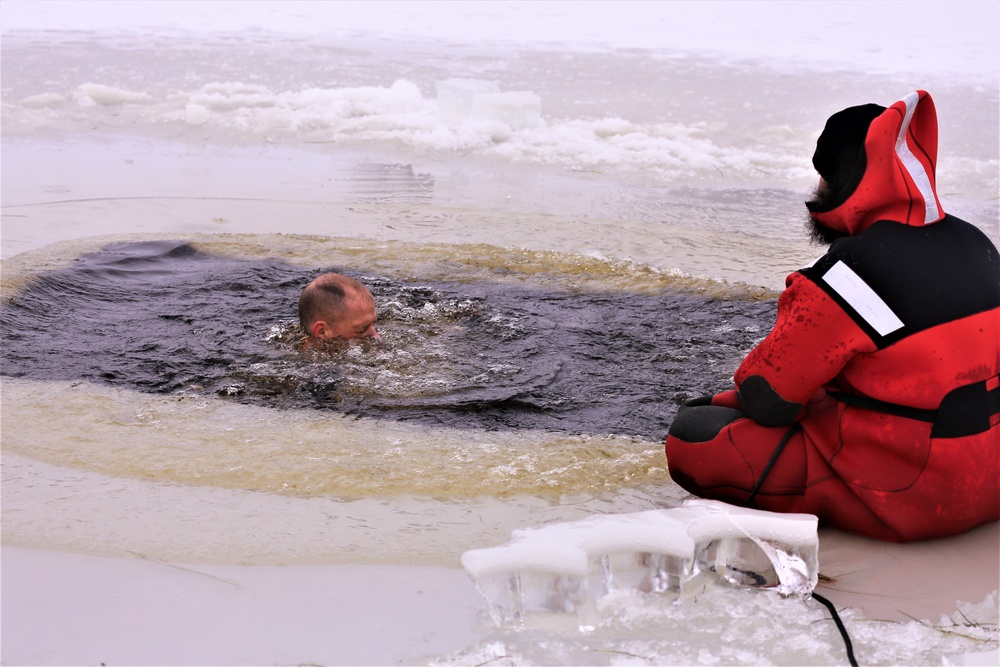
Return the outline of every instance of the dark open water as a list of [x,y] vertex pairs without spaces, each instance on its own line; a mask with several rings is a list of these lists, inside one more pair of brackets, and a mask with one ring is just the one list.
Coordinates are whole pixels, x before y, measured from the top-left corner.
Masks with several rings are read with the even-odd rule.
[[[432,281],[358,273],[339,265],[308,270],[277,260],[242,259],[210,254],[184,242],[161,241],[110,245],[82,256],[66,268],[41,274],[0,309],[4,375],[39,380],[83,380],[163,394],[216,394],[235,401],[278,409],[306,407],[354,415],[453,427],[486,429],[529,428],[566,433],[635,435],[655,440],[663,436],[679,401],[725,387],[740,359],[773,323],[775,302],[706,297],[677,286],[650,293],[560,288],[486,281]],[[383,341],[340,341],[323,349],[303,352],[294,310],[300,290],[322,271],[348,272],[368,284],[377,301]]]

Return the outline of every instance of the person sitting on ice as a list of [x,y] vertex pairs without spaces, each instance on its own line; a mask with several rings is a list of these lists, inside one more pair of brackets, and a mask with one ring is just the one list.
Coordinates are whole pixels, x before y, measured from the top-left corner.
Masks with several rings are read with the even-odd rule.
[[377,316],[374,298],[366,286],[355,279],[336,273],[325,273],[314,279],[301,293],[298,305],[298,313],[302,330],[311,337],[306,341],[335,339],[370,338],[380,339],[375,324]]
[[665,449],[671,478],[695,495],[773,511],[812,513],[827,525],[872,538],[901,542],[954,535],[999,518],[1000,504],[1000,263],[996,247],[977,227],[944,212],[936,192],[937,116],[930,94],[918,90],[887,108],[873,104],[851,107],[830,117],[818,141],[812,163],[821,177],[813,200],[806,203],[816,237],[832,244],[826,254],[810,266],[791,274],[779,299],[776,323],[766,338],[749,353],[734,375],[735,389],[691,401],[681,406],[669,429]]

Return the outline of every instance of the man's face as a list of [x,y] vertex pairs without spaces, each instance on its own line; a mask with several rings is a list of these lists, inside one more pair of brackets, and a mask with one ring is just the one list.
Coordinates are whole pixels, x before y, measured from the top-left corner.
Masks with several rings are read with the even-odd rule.
[[316,327],[314,324],[314,334],[316,338],[323,339],[341,338],[345,339],[370,337],[380,339],[375,324],[377,317],[374,301],[370,299],[358,298],[349,298],[346,303],[346,311],[332,323],[322,322],[322,326]]

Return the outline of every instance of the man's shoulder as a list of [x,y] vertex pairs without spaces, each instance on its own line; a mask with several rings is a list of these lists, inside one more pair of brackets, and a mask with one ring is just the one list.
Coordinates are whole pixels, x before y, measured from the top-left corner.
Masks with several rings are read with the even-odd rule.
[[843,239],[832,244],[828,253],[800,273],[830,295],[860,322],[891,322],[892,326],[871,325],[873,338],[884,344],[913,332],[1000,306],[1000,261],[995,247],[983,233],[972,225],[951,215],[939,222],[921,227],[912,227],[890,222],[877,222],[857,236]]
[[858,235],[839,239],[832,244],[827,253],[802,271],[808,275],[823,272],[841,260],[857,270],[894,274],[913,270],[933,272],[946,266],[957,267],[971,264],[986,268],[992,265],[995,271],[1000,261],[996,247],[987,235],[978,227],[955,216],[947,215],[937,223],[916,227],[885,220],[874,223]]

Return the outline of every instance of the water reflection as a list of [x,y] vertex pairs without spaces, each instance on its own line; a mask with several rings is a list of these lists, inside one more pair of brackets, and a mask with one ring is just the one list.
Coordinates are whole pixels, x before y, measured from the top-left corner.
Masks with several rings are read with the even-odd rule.
[[415,173],[411,164],[383,163],[361,163],[354,166],[350,179],[352,187],[353,200],[359,203],[372,204],[400,203],[413,204],[430,204],[433,198],[434,176],[427,173]]

